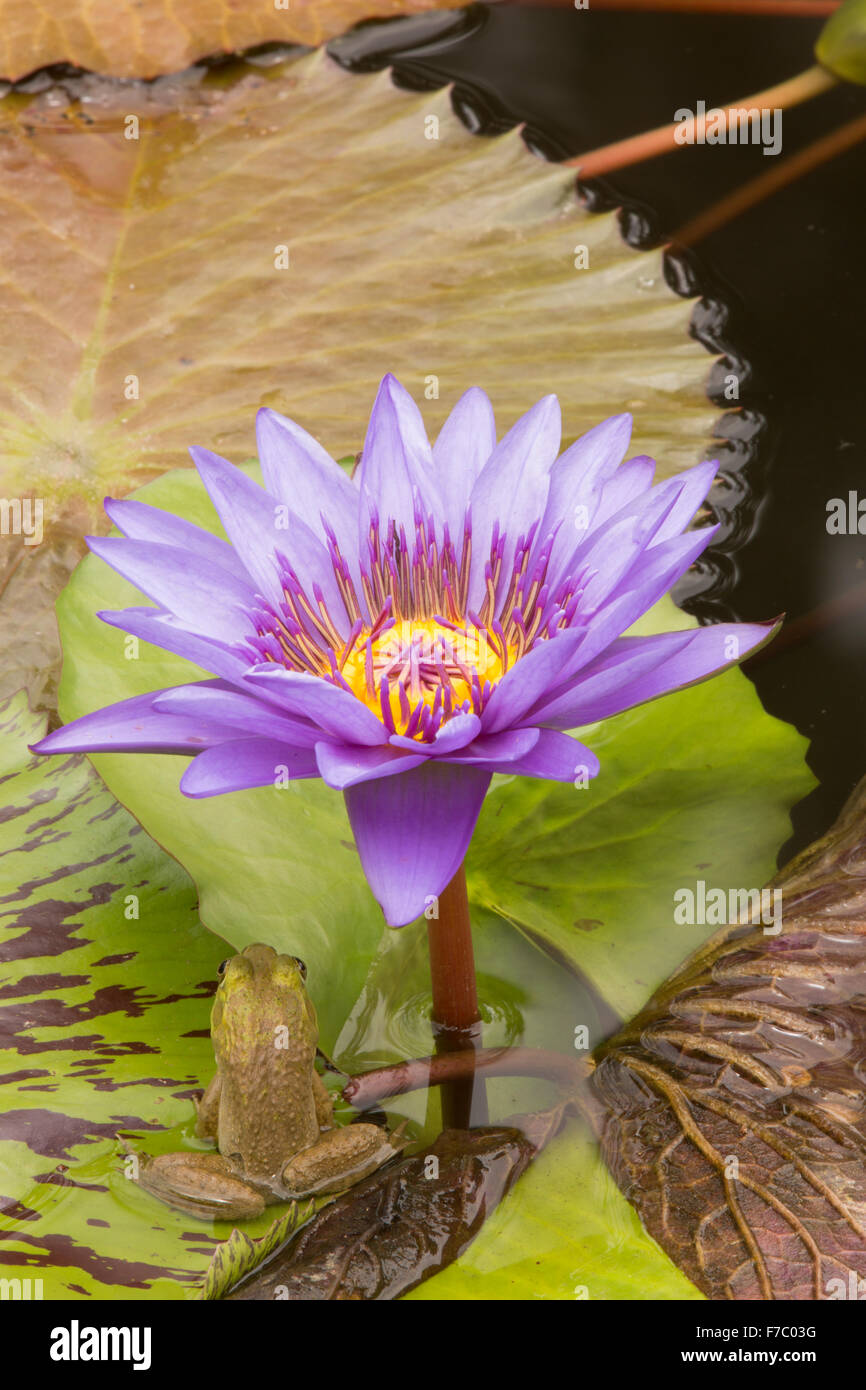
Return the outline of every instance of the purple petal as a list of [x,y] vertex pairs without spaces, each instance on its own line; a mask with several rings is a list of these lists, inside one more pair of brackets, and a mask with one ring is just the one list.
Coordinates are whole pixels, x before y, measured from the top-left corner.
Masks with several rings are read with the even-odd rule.
[[323,678],[272,666],[255,668],[246,679],[258,688],[268,692],[292,713],[310,720],[331,739],[338,742],[355,742],[369,747],[387,743],[388,735],[383,723],[356,696]]
[[494,522],[498,522],[499,532],[506,537],[502,563],[502,582],[507,588],[520,535],[525,536],[543,514],[550,486],[550,472],[558,451],[561,435],[561,414],[557,397],[549,395],[538,402],[510,429],[488,459],[472,488],[470,503],[473,546],[469,589],[469,606],[476,609],[482,601],[485,588],[484,570],[490,556]]
[[238,556],[227,541],[171,513],[133,499],[121,499],[104,498],[104,510],[114,524],[126,538],[170,545],[206,559],[211,563],[227,570],[247,585],[249,578]]
[[492,406],[486,394],[480,388],[472,387],[462,396],[447,418],[433,448],[433,459],[439,479],[445,514],[452,540],[459,546],[472,486],[496,446],[495,420]]
[[654,546],[683,532],[693,518],[709,492],[718,471],[718,461],[707,461],[690,469],[661,485],[676,493],[676,504],[671,508],[650,544]]
[[159,712],[157,700],[167,692],[158,690],[119,702],[77,719],[50,734],[31,747],[36,753],[87,752],[111,751],[120,752],[194,753],[237,736],[237,729],[227,722]]
[[386,745],[374,748],[345,744],[319,742],[314,746],[320,774],[327,785],[339,790],[378,778],[402,774],[426,761],[426,753],[411,754]]
[[[621,583],[592,617],[586,630],[586,641],[579,653],[579,666],[585,666],[655,604],[687,570],[718,529],[718,525],[703,528],[662,543],[643,553]],[[567,676],[578,668],[573,662],[570,671],[563,673]]]
[[655,469],[655,461],[645,456],[636,456],[619,467],[609,481],[601,485],[595,496],[595,501],[587,504],[585,513],[575,509],[571,516],[564,518],[553,545],[546,582],[554,589],[563,580],[574,575],[584,566],[587,551],[612,518],[626,509],[650,490]]
[[585,786],[585,779],[595,777],[599,770],[599,760],[593,752],[577,740],[552,729],[532,730],[538,736],[533,746],[520,756],[510,759],[493,759],[485,760],[479,764],[490,771],[574,783],[579,776]]
[[283,594],[275,553],[277,549],[286,555],[311,600],[314,582],[322,589],[324,600],[339,631],[349,630],[345,611],[326,547],[300,518],[230,463],[205,449],[194,448],[189,451],[230,539],[258,591],[273,604],[282,604]]
[[361,499],[359,536],[362,558],[366,546],[371,517],[378,517],[380,534],[384,539],[390,520],[405,527],[407,538],[415,535],[415,495],[424,512],[442,518],[442,504],[434,471],[432,453],[418,407],[400,383],[389,373],[382,379],[372,411],[362,453],[358,476]]
[[255,695],[245,694],[223,682],[204,682],[197,684],[177,687],[158,696],[154,704],[158,710],[195,719],[220,721],[247,735],[278,740],[300,747],[312,747],[320,737],[320,730],[306,721],[292,718]]
[[539,642],[507,671],[494,690],[483,711],[482,722],[485,734],[496,732],[520,723],[522,717],[543,695],[562,681],[574,658],[587,636],[583,629],[573,629],[558,634],[550,639]]
[[358,555],[358,491],[340,466],[311,435],[293,421],[268,408],[259,410],[256,420],[257,445],[266,488],[272,495],[289,504],[294,512],[318,538],[325,535],[321,520],[323,513],[335,535],[341,552],[351,568],[355,569]]
[[402,776],[384,778],[350,787],[345,793],[346,806],[365,874],[390,926],[403,926],[421,915],[432,898],[438,896],[454,876],[465,856],[492,774],[477,768],[457,767],[438,759],[428,759],[420,766]]
[[317,777],[319,773],[312,748],[299,748],[271,739],[242,738],[212,747],[192,760],[180,780],[180,790],[189,798],[202,798],[265,785],[280,786],[285,775],[291,780]]
[[241,678],[250,665],[249,658],[238,655],[228,647],[214,640],[189,631],[181,626],[178,619],[163,610],[145,607],[120,610],[101,610],[97,615],[104,623],[124,630],[155,646],[173,653],[218,676],[234,681]]
[[701,681],[736,663],[771,639],[779,624],[731,624],[721,623],[693,631],[669,633],[640,638],[620,638],[603,655],[582,671],[575,687],[538,706],[531,716],[540,723],[562,729],[592,723],[672,691]]
[[448,762],[463,765],[478,765],[491,770],[514,771],[508,765],[516,762],[528,755],[540,738],[540,730],[534,727],[507,730],[499,733],[480,736],[467,748],[448,757]]
[[539,538],[545,538],[557,525],[560,529],[551,554],[552,573],[558,573],[559,565],[575,539],[575,522],[583,522],[583,508],[589,523],[597,506],[605,479],[610,477],[624,456],[631,435],[632,417],[626,413],[605,420],[582,435],[558,458],[551,468],[549,493],[538,533]]
[[[474,713],[463,713],[454,716],[441,726],[432,742],[420,745],[428,755],[432,756],[449,754],[468,745],[481,731],[481,720]],[[419,741],[396,734],[390,737],[389,741],[392,746],[412,751],[418,751]]]
[[184,623],[203,636],[231,644],[254,632],[248,613],[255,604],[252,588],[229,572],[202,558],[191,564],[189,552],[163,544],[117,538],[88,537],[88,545],[93,552],[160,606],[174,614]]
[[579,552],[580,563],[588,567],[591,575],[585,585],[581,606],[591,610],[600,606],[606,597],[640,561],[677,501],[677,494],[665,490],[664,483],[650,493],[640,497],[617,513],[594,534],[585,548]]
[[650,490],[655,472],[657,462],[647,455],[637,455],[623,462],[616,471],[603,485],[596,513],[593,519],[593,525],[598,528],[619,511]]

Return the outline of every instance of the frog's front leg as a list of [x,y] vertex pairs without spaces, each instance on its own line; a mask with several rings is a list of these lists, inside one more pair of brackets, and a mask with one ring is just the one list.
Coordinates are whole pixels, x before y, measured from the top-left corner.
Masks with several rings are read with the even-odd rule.
[[320,1130],[330,1130],[334,1125],[332,1097],[319,1073],[314,1070],[312,1087],[316,1110],[317,1120]]
[[199,1137],[217,1141],[218,1135],[219,1107],[221,1091],[221,1077],[219,1071],[217,1071],[200,1099],[195,1102],[196,1108],[195,1134]]
[[150,1158],[139,1155],[139,1185],[170,1206],[195,1217],[206,1219],[244,1220],[259,1216],[265,1209],[266,1199],[261,1193],[238,1176],[230,1162],[217,1153],[175,1152]]
[[400,1129],[391,1134],[379,1126],[367,1123],[359,1123],[330,1130],[323,1134],[317,1142],[295,1155],[282,1170],[281,1184],[285,1197],[292,1198],[340,1192],[351,1187],[400,1152],[406,1142]]

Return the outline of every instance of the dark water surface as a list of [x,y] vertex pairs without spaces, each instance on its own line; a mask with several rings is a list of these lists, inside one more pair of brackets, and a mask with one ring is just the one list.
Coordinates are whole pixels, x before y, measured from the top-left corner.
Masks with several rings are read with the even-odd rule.
[[[718,429],[731,440],[718,454],[732,479],[725,543],[678,597],[704,619],[764,619],[786,611],[789,628],[783,639],[746,668],[768,710],[793,724],[812,741],[808,760],[821,785],[793,810],[794,836],[781,850],[781,863],[825,830],[866,768],[866,536],[827,534],[827,501],[857,489],[866,496],[866,152],[864,141],[706,238],[678,278],[710,301],[695,319],[705,341],[716,334],[742,378],[739,417],[728,415]],[[455,104],[470,124],[491,133],[525,121],[530,141],[554,157],[567,157],[671,121],[677,108],[736,101],[809,68],[821,20],[633,13],[510,6],[475,7],[464,20],[438,16],[396,25],[368,26],[334,46],[342,60],[376,67],[393,60],[399,80],[414,86],[455,81]],[[866,110],[866,91],[847,86],[784,113],[782,153],[771,159],[755,146],[698,146],[624,169],[589,190],[602,206],[625,206],[627,235],[641,244],[665,242],[696,213]],[[709,382],[724,415],[720,373]]]

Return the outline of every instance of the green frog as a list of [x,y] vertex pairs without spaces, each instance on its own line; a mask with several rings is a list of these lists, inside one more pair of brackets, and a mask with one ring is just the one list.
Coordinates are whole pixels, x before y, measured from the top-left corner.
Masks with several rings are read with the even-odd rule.
[[218,1070],[197,1106],[196,1135],[216,1141],[218,1153],[189,1152],[169,1153],[140,1161],[139,1183],[166,1203],[196,1217],[238,1220],[259,1216],[269,1204],[294,1198],[344,1191],[394,1156],[406,1144],[399,1130],[390,1135],[376,1124],[360,1123],[334,1128],[332,1100],[314,1065],[318,1038],[317,1014],[306,990],[304,962],[257,943],[222,963],[211,1018],[211,1034]]

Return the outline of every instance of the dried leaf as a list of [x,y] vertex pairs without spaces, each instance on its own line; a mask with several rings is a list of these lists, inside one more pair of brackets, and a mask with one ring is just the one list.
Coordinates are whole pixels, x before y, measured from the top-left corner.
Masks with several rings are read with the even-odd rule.
[[147,0],[147,4],[119,5],[112,0],[62,0],[0,0],[0,75],[13,82],[42,67],[64,63],[111,76],[147,78],[182,70],[201,58],[271,43],[317,46],[366,18],[386,18],[438,9],[458,8],[464,0],[268,0],[264,3],[239,4],[226,0]]
[[770,887],[781,892],[782,931],[774,933],[769,897],[762,914],[725,931],[698,950],[605,1050],[594,1084],[610,1113],[604,1132],[605,1151],[619,1185],[636,1207],[647,1229],[699,1288],[714,1298],[800,1300],[861,1297],[866,1267],[866,782],[862,782],[830,832],[777,876]]
[[[458,396],[475,381],[490,391],[502,430],[546,391],[560,394],[569,437],[629,405],[639,412],[634,448],[655,454],[668,474],[697,460],[715,415],[702,390],[709,358],[686,331],[691,308],[664,285],[660,252],[636,252],[623,244],[614,215],[589,215],[576,202],[573,172],[531,156],[518,133],[480,141],[453,116],[448,92],[411,94],[394,89],[388,74],[351,77],[321,52],[261,70],[242,65],[208,76],[194,72],[144,85],[84,77],[25,100],[13,95],[0,104],[0,315],[7,329],[0,409],[3,494],[44,498],[46,540],[22,556],[7,607],[48,628],[43,547],[105,525],[100,504],[175,466],[189,466],[188,447],[201,443],[240,462],[254,454],[254,412],[267,404],[298,418],[338,457],[358,452],[377,380],[392,369],[424,404],[426,423],[436,431]],[[36,696],[44,684],[11,616],[4,618],[0,694],[27,682]],[[575,269],[575,246],[586,246],[589,269]]]

